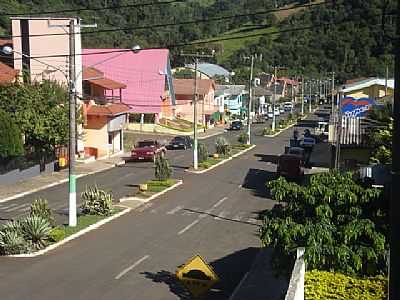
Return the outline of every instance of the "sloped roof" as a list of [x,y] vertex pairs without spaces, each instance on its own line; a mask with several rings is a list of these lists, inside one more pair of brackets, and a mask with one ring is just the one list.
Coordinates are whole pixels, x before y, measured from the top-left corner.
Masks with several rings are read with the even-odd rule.
[[237,95],[242,94],[246,87],[245,85],[216,85],[216,94],[223,95],[221,94]]
[[0,83],[12,83],[16,78],[19,72],[20,71],[16,70],[1,62],[0,63]]
[[120,103],[111,103],[113,104],[101,105],[92,105],[86,110],[87,115],[96,115],[109,116],[113,116],[124,113],[127,113],[130,109],[128,105]]
[[[194,83],[195,85],[194,79],[174,79],[173,82],[174,88],[176,95],[194,95]],[[197,82],[197,93],[200,95],[205,95],[209,93],[210,89],[215,89],[215,84],[213,80],[209,79],[198,79]]]
[[87,67],[83,66],[83,70],[82,74],[83,80],[95,79],[104,78],[104,73],[97,69],[92,67]]
[[[230,72],[221,66],[215,64],[207,63],[199,63],[198,66],[198,71],[210,77],[219,76],[229,77],[230,76]],[[187,64],[189,65],[185,65],[185,67],[192,69],[193,69],[196,67],[192,64]]]
[[[124,103],[130,106],[132,111],[140,113],[157,113],[161,112],[162,100],[164,93],[166,82],[166,78],[165,74],[168,67],[168,59],[169,53],[168,49],[148,49],[135,53],[128,50],[116,53],[116,49],[83,49],[83,54],[82,59],[84,65],[88,66],[96,64],[96,69],[102,72],[108,78],[126,85],[124,92]],[[100,54],[98,52],[110,52]]]
[[[385,86],[385,79],[375,78],[370,78],[368,79],[363,80],[350,84],[344,85],[341,89],[340,91],[346,93],[361,89],[375,85],[378,85]],[[388,79],[387,84],[389,88],[394,89],[394,79]]]
[[12,40],[8,39],[0,39],[0,46],[10,45],[10,44],[12,45],[13,44]]

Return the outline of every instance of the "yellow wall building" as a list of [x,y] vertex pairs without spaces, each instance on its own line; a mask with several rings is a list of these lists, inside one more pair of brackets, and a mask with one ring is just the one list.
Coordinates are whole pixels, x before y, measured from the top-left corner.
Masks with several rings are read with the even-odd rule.
[[358,82],[346,85],[340,91],[347,97],[352,97],[356,99],[364,98],[368,98],[377,100],[380,98],[387,96],[390,96],[394,94],[394,80],[392,79],[387,80],[387,95],[385,93],[385,79],[373,78],[363,80]]

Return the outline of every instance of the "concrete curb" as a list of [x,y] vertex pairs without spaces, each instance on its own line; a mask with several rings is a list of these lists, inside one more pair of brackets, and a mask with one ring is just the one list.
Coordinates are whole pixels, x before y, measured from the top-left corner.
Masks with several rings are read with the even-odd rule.
[[200,137],[197,139],[202,140],[218,135],[223,134],[225,131],[221,132],[217,132],[206,136]]
[[223,160],[220,162],[214,165],[209,168],[202,170],[198,171],[194,171],[187,169],[186,168],[185,172],[196,174],[202,174],[207,172],[237,157],[255,148],[256,146],[257,145],[252,145],[252,146],[235,154],[228,158]]
[[177,183],[176,183],[170,187],[160,192],[155,194],[148,198],[130,197],[124,197],[119,200],[120,204],[121,203],[128,201],[139,201],[145,203],[149,202],[173,189],[183,184],[183,180],[178,180]]
[[[66,179],[59,180],[55,182],[42,186],[38,188],[32,189],[28,191],[11,196],[8,197],[3,199],[0,199],[0,203],[2,203],[22,197],[31,194],[51,187],[56,186],[63,183],[68,182],[68,178],[64,178]],[[117,166],[124,165],[126,161],[121,161],[119,162],[111,165],[97,170],[86,173],[80,174],[76,176],[77,179],[86,176],[105,171],[112,168]]]
[[272,138],[277,136],[285,131],[290,128],[296,125],[298,123],[296,122],[282,129],[278,132],[272,135],[264,135],[264,137],[267,137]]
[[107,223],[111,222],[111,221],[120,217],[125,214],[126,214],[132,210],[129,208],[125,208],[124,210],[114,215],[104,219],[81,230],[60,241],[49,246],[44,249],[41,250],[33,253],[25,254],[9,255],[3,257],[23,258],[27,258],[39,256],[45,254],[50,251],[55,249],[89,232],[98,228]]

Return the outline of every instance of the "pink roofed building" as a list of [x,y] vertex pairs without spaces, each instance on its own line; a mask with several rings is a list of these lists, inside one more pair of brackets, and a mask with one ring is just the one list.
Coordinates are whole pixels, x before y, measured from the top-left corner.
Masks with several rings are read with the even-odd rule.
[[159,118],[174,118],[175,95],[173,90],[171,70],[168,49],[148,49],[135,53],[126,48],[126,51],[118,51],[123,49],[83,49],[83,66],[93,66],[111,80],[122,83],[127,86],[121,91],[123,102],[130,107],[130,122],[139,122],[158,123]]

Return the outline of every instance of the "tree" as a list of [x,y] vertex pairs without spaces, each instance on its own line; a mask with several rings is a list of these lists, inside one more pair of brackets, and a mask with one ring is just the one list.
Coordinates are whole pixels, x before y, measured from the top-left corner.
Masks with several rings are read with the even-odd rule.
[[274,247],[275,265],[283,269],[289,258],[295,258],[296,247],[305,247],[305,259],[309,269],[332,270],[348,274],[369,275],[386,272],[386,253],[388,248],[387,239],[388,230],[387,225],[387,207],[380,190],[372,188],[365,188],[354,182],[350,173],[343,174],[331,172],[311,176],[308,186],[301,186],[294,183],[289,183],[282,177],[267,184],[276,200],[283,202],[264,214],[264,220],[260,232],[260,236],[264,245]]
[[23,155],[24,151],[23,146],[22,136],[20,131],[18,127],[11,116],[3,110],[0,109],[0,161],[8,160],[14,157]]
[[68,99],[66,89],[62,86],[55,82],[49,81],[43,81],[42,83],[26,84],[22,85],[18,84],[14,84],[0,87],[0,108],[7,112],[15,121],[16,124],[25,137],[25,141],[27,148],[33,148],[34,152],[39,153],[46,152],[51,153],[55,146],[65,144],[68,140],[68,126],[69,122],[68,113]]

